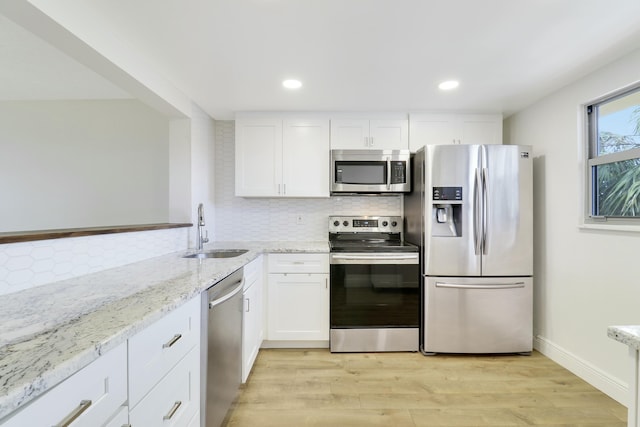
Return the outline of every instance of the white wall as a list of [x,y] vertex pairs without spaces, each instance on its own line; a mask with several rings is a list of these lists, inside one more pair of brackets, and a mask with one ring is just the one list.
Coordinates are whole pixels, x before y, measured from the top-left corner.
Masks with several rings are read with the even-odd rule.
[[212,242],[214,237],[212,232],[213,228],[215,210],[214,191],[215,167],[215,121],[197,106],[193,103],[190,119],[191,140],[190,144],[191,166],[191,192],[190,215],[191,221],[194,225],[191,242],[192,247],[195,247],[197,234],[195,230],[197,223],[197,204],[202,203],[204,208],[205,224],[205,229],[210,233],[209,238]]
[[583,192],[582,142],[579,138],[579,105],[638,80],[640,65],[640,49],[547,97],[505,121],[505,139],[507,143],[532,145],[534,154],[535,250],[534,330],[537,348],[625,405],[627,381],[630,375],[627,347],[606,337],[608,325],[640,324],[640,293],[639,266],[640,232],[599,231],[579,228],[580,202]]
[[46,101],[0,102],[0,201],[0,232],[169,222],[169,124],[168,119],[137,100],[105,100],[101,101]]

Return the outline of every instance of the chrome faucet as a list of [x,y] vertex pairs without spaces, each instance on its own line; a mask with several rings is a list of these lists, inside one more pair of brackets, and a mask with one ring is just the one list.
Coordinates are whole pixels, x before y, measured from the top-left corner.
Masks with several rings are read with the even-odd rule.
[[203,237],[202,232],[205,225],[204,214],[203,209],[203,205],[201,202],[198,206],[197,216],[198,215],[197,225],[198,235],[197,239],[196,248],[200,252],[203,248],[203,244],[209,242],[208,235],[208,231],[205,231],[205,237]]

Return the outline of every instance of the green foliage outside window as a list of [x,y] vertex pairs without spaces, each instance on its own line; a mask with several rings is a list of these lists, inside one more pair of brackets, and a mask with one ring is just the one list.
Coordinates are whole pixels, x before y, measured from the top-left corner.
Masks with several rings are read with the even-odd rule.
[[[594,166],[594,189],[595,205],[594,214],[599,216],[616,217],[640,217],[640,158],[636,157],[623,160],[605,163]],[[617,113],[622,115],[627,123],[623,126],[619,124],[618,131],[600,130],[606,122],[606,118],[598,118],[598,133],[597,150],[598,156],[605,156],[609,154],[617,153],[640,148],[640,105]],[[623,122],[618,118],[619,123]]]

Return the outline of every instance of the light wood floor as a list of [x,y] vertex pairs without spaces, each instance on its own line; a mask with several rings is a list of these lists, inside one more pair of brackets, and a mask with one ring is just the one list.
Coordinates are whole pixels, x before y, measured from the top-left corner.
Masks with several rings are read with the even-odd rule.
[[226,420],[225,427],[314,426],[395,426],[519,426],[524,425],[625,427],[627,409],[536,351],[530,356],[461,356],[439,355],[426,357],[418,353],[331,354],[327,349],[296,350],[262,349],[247,383],[243,386]]

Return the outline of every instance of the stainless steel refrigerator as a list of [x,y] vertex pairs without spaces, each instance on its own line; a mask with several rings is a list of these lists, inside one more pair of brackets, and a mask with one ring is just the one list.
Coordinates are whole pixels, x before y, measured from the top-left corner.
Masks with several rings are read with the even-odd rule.
[[533,238],[532,162],[531,147],[507,145],[432,145],[419,150],[414,156],[412,193],[405,195],[405,239],[421,247],[422,293],[422,316],[420,348],[423,353],[527,353],[532,350]]

